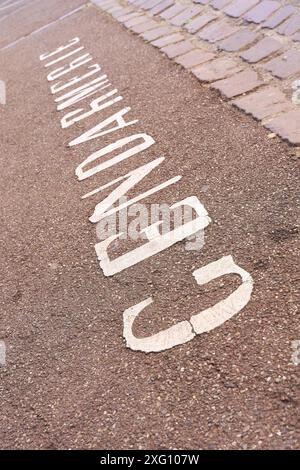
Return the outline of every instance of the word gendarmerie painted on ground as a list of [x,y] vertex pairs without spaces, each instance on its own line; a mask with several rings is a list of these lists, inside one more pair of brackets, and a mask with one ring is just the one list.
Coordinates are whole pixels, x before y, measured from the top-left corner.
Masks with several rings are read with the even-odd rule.
[[[52,94],[56,96],[57,111],[66,113],[60,119],[62,130],[67,128],[98,113],[101,120],[101,112],[124,100],[113,86],[89,53],[85,53],[79,38],[75,37],[55,50],[41,55],[40,59],[49,71],[47,76]],[[127,347],[137,351],[150,352],[159,352],[190,341],[197,335],[213,330],[231,318],[244,308],[250,299],[253,286],[253,280],[250,274],[235,263],[230,254],[203,266],[191,273],[191,283],[195,279],[198,285],[203,285],[219,277],[230,274],[240,275],[241,283],[237,289],[226,298],[213,306],[192,315],[188,321],[182,321],[145,339],[135,337],[132,330],[133,324],[139,313],[153,302],[152,297],[143,299],[123,312],[124,329],[123,333]],[[68,146],[73,147],[94,139],[99,140],[99,149],[87,157],[77,168],[75,172],[80,182],[92,177],[115,165],[120,168],[122,162],[144,152],[156,142],[149,134],[130,132],[138,121],[128,118],[131,107],[123,107],[90,129],[72,140]],[[194,194],[170,207],[189,206],[195,211],[196,217],[167,233],[161,234],[158,223],[142,228],[147,241],[142,245],[114,259],[109,259],[108,248],[121,234],[110,236],[95,245],[100,267],[105,276],[112,276],[153,256],[158,256],[164,250],[206,228],[212,222],[206,210]],[[105,181],[93,191],[83,196],[96,198],[103,189],[114,187],[108,196],[96,202],[94,211],[88,220],[94,224],[113,214],[171,186],[179,183],[181,176],[175,175],[169,179],[118,206],[117,202],[148,175],[162,165],[165,158],[159,157],[112,181]],[[101,147],[101,137],[115,132],[128,127],[128,136],[115,141],[105,147]],[[69,107],[88,99],[93,96],[85,111],[82,107],[66,112]],[[102,157],[106,157],[105,161],[100,162]]]

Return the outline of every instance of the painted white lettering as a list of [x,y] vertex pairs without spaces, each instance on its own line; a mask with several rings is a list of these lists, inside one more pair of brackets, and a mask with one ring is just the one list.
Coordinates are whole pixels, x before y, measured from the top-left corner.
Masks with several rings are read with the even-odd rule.
[[75,59],[67,65],[58,68],[51,72],[47,75],[47,80],[50,81],[56,80],[58,78],[85,64],[92,60],[92,58],[89,53],[87,53]]
[[238,274],[242,280],[242,284],[230,295],[224,300],[219,302],[214,306],[203,311],[191,317],[189,321],[182,321],[171,327],[149,337],[143,338],[138,338],[133,335],[132,329],[134,321],[142,310],[150,305],[154,301],[151,297],[126,310],[123,315],[124,328],[123,333],[127,347],[133,350],[147,352],[159,352],[187,342],[193,339],[196,335],[211,331],[224,323],[231,318],[247,305],[249,301],[253,287],[253,280],[250,274],[235,264],[232,256],[226,256],[195,271],[193,274],[198,284],[203,285],[221,276],[229,274]]
[[[168,232],[161,235],[159,229],[160,225],[162,225],[163,221],[159,221],[143,229],[140,233],[144,233],[149,241],[141,246],[113,260],[109,259],[107,251],[110,244],[122,235],[122,233],[112,236],[106,240],[100,242],[95,245],[95,249],[102,269],[105,276],[111,276],[128,268],[170,247],[176,243],[187,238],[208,226],[211,221],[205,208],[200,202],[197,197],[193,196],[180,201],[169,208],[173,210],[180,206],[189,205],[194,209],[197,214],[196,218]],[[118,208],[118,210],[124,209],[125,203]],[[130,200],[130,205],[138,201]],[[113,212],[109,211],[105,214],[108,216]]]
[[98,112],[103,110],[122,100],[123,98],[122,96],[118,96],[104,103],[102,102],[119,92],[115,89],[97,98],[90,103],[91,110],[85,113],[79,115],[84,109],[78,109],[71,112],[64,116],[61,120],[61,128],[67,128],[75,123],[87,118]]
[[[77,176],[80,181],[90,177],[98,173],[139,153],[153,145],[155,142],[153,138],[147,134],[141,133],[120,139],[114,143],[107,146],[95,152],[85,159],[77,168],[75,172]],[[131,148],[104,162],[99,164],[92,168],[88,170],[84,170],[85,166],[106,155],[114,151],[142,138],[143,142]]]
[[[87,97],[94,94],[98,91],[111,86],[111,85],[106,75],[101,75],[103,76],[99,77],[88,83],[80,86],[65,94],[56,99],[55,102],[58,102],[57,110],[59,111],[71,106],[81,101]],[[64,101],[61,104],[60,101]]]
[[75,44],[76,44],[81,41],[80,40],[79,37],[76,37],[71,40],[65,45],[58,48],[51,52],[48,52],[43,54],[39,57],[41,61],[60,53],[61,52],[71,47]]
[[[137,198],[132,199],[121,205],[112,209],[111,208],[118,200],[134,187],[138,183],[148,175],[151,171],[162,163],[165,159],[164,157],[160,157],[148,163],[133,170],[122,177],[123,182],[104,199],[99,203],[96,206],[92,215],[89,219],[92,223],[96,223],[103,218],[107,216],[117,212],[124,208],[129,206],[135,202],[139,202],[135,199]],[[115,179],[106,185],[106,188],[115,184],[116,184]],[[145,197],[138,196],[138,201]]]
[[45,64],[45,66],[46,68],[51,66],[63,60],[64,60],[69,57],[84,49],[84,47],[82,46],[80,47],[75,49],[62,56],[59,57]]
[[[69,146],[74,146],[94,139],[110,133],[129,126],[134,124],[138,122],[138,120],[127,122],[122,117],[132,109],[129,107],[127,107],[111,116],[80,136],[76,138],[69,143]],[[117,121],[117,126],[111,128],[105,131],[99,132],[110,124],[111,124],[115,121]]]
[[91,69],[91,71],[86,73],[86,74],[80,76],[76,76],[72,78],[62,85],[60,80],[57,82],[50,87],[51,93],[55,94],[68,88],[93,75],[101,70],[101,68],[98,64],[94,64],[87,67],[89,69]]

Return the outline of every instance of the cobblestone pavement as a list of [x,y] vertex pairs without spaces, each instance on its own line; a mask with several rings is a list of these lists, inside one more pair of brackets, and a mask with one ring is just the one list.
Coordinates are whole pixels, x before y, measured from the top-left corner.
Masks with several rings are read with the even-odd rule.
[[110,14],[127,28],[161,50],[169,58],[189,70],[202,82],[217,90],[236,107],[251,115],[271,131],[270,138],[274,132],[293,145],[300,145],[300,82],[296,82],[300,75],[300,6],[298,1],[252,0],[197,0],[193,1],[155,0],[94,0],[95,4]]

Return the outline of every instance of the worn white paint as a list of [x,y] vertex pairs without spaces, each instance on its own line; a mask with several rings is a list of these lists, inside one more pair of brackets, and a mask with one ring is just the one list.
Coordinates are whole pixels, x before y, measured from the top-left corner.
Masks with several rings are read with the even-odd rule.
[[191,324],[187,321],[183,321],[176,324],[165,330],[146,338],[138,338],[133,335],[132,330],[134,321],[142,310],[149,306],[153,302],[153,298],[149,298],[126,310],[123,315],[123,335],[129,348],[133,350],[147,352],[159,352],[187,342],[191,340],[195,337]]
[[128,348],[140,351],[147,353],[152,352],[159,352],[187,342],[194,338],[196,335],[211,331],[215,328],[220,326],[240,311],[249,302],[253,286],[253,280],[250,274],[234,263],[232,256],[226,256],[195,271],[193,274],[198,284],[203,285],[221,276],[231,274],[237,274],[241,277],[242,283],[235,291],[224,300],[219,302],[214,306],[192,316],[189,321],[183,321],[171,327],[151,336],[144,338],[136,338],[133,334],[132,330],[134,321],[140,313],[154,301],[151,297],[124,311],[123,316],[123,334]]
[[[126,107],[111,116],[89,130],[70,142],[69,145],[70,146],[78,145],[110,133],[137,123],[139,120],[135,120],[128,122],[124,120],[123,116],[128,113],[131,109],[130,107]],[[116,120],[117,125],[111,128],[106,130],[102,130],[111,124],[115,122]]]
[[[63,110],[77,103],[101,90],[105,89],[111,86],[111,85],[106,75],[102,75],[88,84],[83,85],[61,96],[55,100],[55,101],[61,104],[58,104],[57,109],[59,111]],[[61,103],[59,102],[64,101]]]
[[0,5],[0,11],[4,11],[14,6],[24,3],[24,0],[19,0],[12,2],[9,0],[7,0],[7,1]]
[[46,68],[51,66],[63,60],[64,60],[69,57],[83,50],[85,48],[82,46],[79,47],[71,51],[66,54],[59,57],[45,64],[45,66]]
[[[145,150],[154,144],[155,140],[150,136],[144,133],[136,134],[120,139],[95,152],[85,159],[76,169],[75,173],[79,180],[80,181],[91,177],[98,173],[135,155]],[[109,159],[85,171],[84,167],[116,150],[121,148],[133,142],[142,140],[143,142],[136,145],[112,158]]]
[[0,104],[5,105],[6,103],[6,86],[4,81],[0,80]]
[[[112,236],[107,239],[96,244],[95,248],[101,268],[105,276],[111,276],[124,270],[161,252],[179,242],[202,230],[210,224],[211,220],[208,216],[206,209],[200,202],[197,197],[193,196],[185,199],[171,206],[170,209],[173,210],[180,206],[188,205],[194,209],[197,214],[196,218],[182,225],[167,233],[160,234],[159,227],[164,221],[159,221],[143,229],[140,233],[144,233],[149,241],[141,246],[110,261],[107,251],[111,243],[122,235],[122,232]],[[123,208],[138,201],[132,200],[124,204],[107,212],[106,216],[111,215],[114,211],[123,209]]]
[[62,81],[59,81],[52,85],[51,85],[50,89],[52,94],[55,94],[68,88],[82,81],[100,71],[101,71],[101,68],[99,64],[93,64],[86,67],[91,70],[83,75],[76,76],[70,79],[62,85]]
[[5,366],[6,362],[6,346],[4,341],[0,340],[0,366]]
[[293,351],[291,358],[292,364],[296,366],[300,365],[300,340],[293,340],[291,344]]
[[[117,207],[112,208],[117,201],[141,181],[165,160],[165,157],[160,157],[127,173],[127,174],[122,177],[123,182],[104,199],[96,205],[92,215],[89,219],[92,223],[96,223],[105,217],[115,213],[128,206],[143,199],[149,195],[159,191],[154,188],[153,189],[142,194]],[[171,184],[170,180],[161,184],[164,186],[159,185],[162,189]],[[115,185],[116,181],[114,180],[109,183],[110,186]]]
[[59,47],[53,51],[45,53],[40,55],[40,60],[43,61],[58,54],[63,51],[67,49],[80,42],[79,36],[74,38],[67,42],[67,44]]
[[81,55],[68,64],[64,66],[58,68],[51,72],[47,75],[47,80],[51,82],[52,81],[57,79],[89,62],[92,60],[92,56],[89,53]]
[[242,283],[237,289],[224,300],[221,301],[212,307],[205,310],[191,317],[190,321],[194,330],[198,334],[208,332],[221,325],[236,314],[249,302],[253,286],[253,280],[249,273],[242,269],[236,264],[231,256],[226,256],[217,261],[213,262],[208,265],[197,270],[193,274],[198,285],[203,285],[224,275],[232,274],[236,274],[241,277]]
[[85,111],[81,108],[70,112],[64,116],[61,120],[61,128],[67,128],[75,123],[87,118],[98,112],[103,110],[124,99],[120,95],[110,100],[105,101],[110,97],[118,93],[118,89],[115,89],[91,101],[90,106],[91,110],[84,113],[82,112]]

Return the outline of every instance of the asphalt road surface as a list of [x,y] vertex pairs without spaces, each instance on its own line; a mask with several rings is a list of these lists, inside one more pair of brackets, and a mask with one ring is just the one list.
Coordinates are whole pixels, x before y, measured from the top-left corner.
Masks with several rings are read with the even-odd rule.
[[[200,85],[198,80],[90,3],[80,0],[30,0],[0,4],[0,79],[6,86],[6,104],[0,104],[1,208],[1,300],[0,333],[3,360],[0,369],[0,445],[2,449],[264,449],[294,449],[299,447],[299,368],[295,346],[299,340],[299,208],[298,204],[299,162],[297,151],[276,137],[271,139],[266,129],[222,100],[218,93]],[[95,223],[89,221],[97,205],[123,181],[121,177],[161,157],[166,157],[125,195],[130,199],[181,175],[181,179],[139,201],[148,206],[155,203],[173,204],[193,196],[200,200],[211,220],[205,229],[205,243],[201,250],[187,250],[185,239],[137,262],[109,276],[99,264],[94,246],[98,242]],[[200,286],[192,272],[228,256],[254,281],[250,298],[237,313],[206,333],[193,330],[189,318],[227,298],[241,286],[241,277],[230,272]],[[140,133],[150,135],[156,143],[142,152],[80,181],[74,171],[89,155],[124,138]],[[72,90],[71,86],[53,95],[50,86],[60,86],[93,70],[93,64],[99,64],[102,70],[75,85],[80,86],[105,74],[112,86],[58,112],[56,98]],[[155,352],[143,352],[143,340],[182,323],[192,330],[190,341],[175,344]],[[125,121],[136,123],[81,142],[75,139],[126,107]],[[139,312],[134,322],[131,340],[123,338],[123,312],[151,297],[154,301]],[[107,249],[110,261],[148,242],[117,239]],[[94,113],[91,101],[115,88],[122,99]],[[73,110],[73,118],[91,112],[63,129],[60,120]],[[78,67],[67,71],[69,62],[89,53]],[[102,190],[82,199],[83,195],[103,186]],[[61,58],[80,46],[85,48],[70,56]],[[160,338],[155,336],[151,346],[160,345]],[[56,54],[43,56],[67,45]],[[120,178],[113,187],[107,184]],[[113,157],[121,152],[114,148]]]

